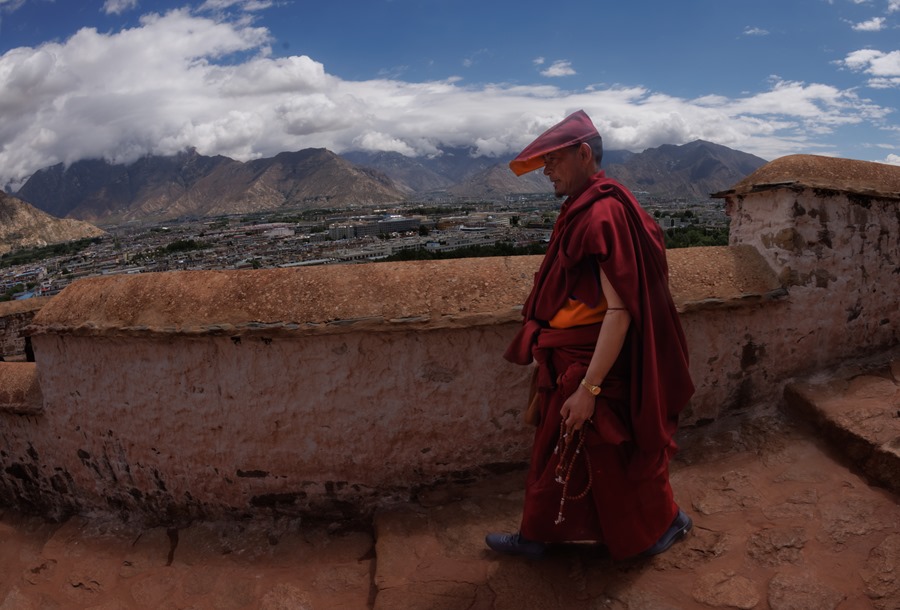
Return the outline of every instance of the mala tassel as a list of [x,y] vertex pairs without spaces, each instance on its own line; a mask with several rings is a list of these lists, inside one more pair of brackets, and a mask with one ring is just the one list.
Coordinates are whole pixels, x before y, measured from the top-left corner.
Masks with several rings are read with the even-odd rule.
[[[560,455],[555,472],[555,481],[563,486],[558,515],[554,523],[559,526],[565,519],[563,515],[566,500],[579,500],[587,496],[592,486],[592,472],[589,455],[584,452],[584,459],[588,474],[588,481],[584,490],[580,493],[572,496],[568,495],[568,487],[575,464],[577,456],[581,454],[585,439],[584,431],[572,435],[577,437],[577,443],[568,441],[568,435],[564,430],[564,424],[561,423],[559,440],[553,454]],[[569,452],[572,447],[571,455]]]

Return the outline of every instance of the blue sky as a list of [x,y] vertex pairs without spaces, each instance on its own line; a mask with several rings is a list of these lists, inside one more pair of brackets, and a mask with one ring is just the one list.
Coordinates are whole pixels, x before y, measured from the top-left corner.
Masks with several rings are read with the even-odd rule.
[[99,157],[127,163],[145,154],[171,154],[192,145],[200,152],[245,160],[308,147],[324,147],[338,153],[353,149],[397,151],[411,156],[437,154],[441,146],[473,145],[478,153],[508,159],[542,131],[577,108],[590,113],[609,149],[642,149],[703,139],[772,159],[792,153],[820,154],[900,164],[900,0],[744,0],[648,1],[362,0],[208,0],[191,3],[165,0],[0,0],[0,184],[13,188],[42,166]]

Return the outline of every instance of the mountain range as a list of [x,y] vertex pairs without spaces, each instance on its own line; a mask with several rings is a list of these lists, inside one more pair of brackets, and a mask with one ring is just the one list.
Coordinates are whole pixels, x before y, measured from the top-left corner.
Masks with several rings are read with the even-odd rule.
[[[725,189],[741,180],[766,163],[764,159],[703,140],[698,140],[681,146],[667,145],[637,153],[620,150],[605,151],[602,166],[607,175],[618,180],[633,190],[663,199],[707,199],[710,193]],[[467,149],[452,149],[436,158],[410,158],[394,152],[355,152],[342,155],[353,163],[381,171],[404,190],[422,197],[440,190],[461,199],[503,200],[508,195],[552,192],[549,181],[538,170],[517,178],[509,169],[506,161],[498,163],[496,158],[473,157]]]
[[311,149],[280,153],[274,157],[242,162],[222,156],[204,156],[191,149],[173,156],[146,156],[128,165],[110,163],[104,160],[82,160],[65,167],[60,164],[35,172],[15,195],[54,216],[74,218],[102,225],[112,225],[135,221],[161,221],[187,216],[205,217],[256,212],[278,209],[298,209],[324,207],[342,207],[356,203],[382,203],[404,199],[406,195],[382,174],[367,168],[357,166],[324,149]]
[[14,250],[39,247],[86,238],[103,236],[105,232],[90,223],[77,220],[56,218],[12,196],[0,191],[0,255]]
[[[81,160],[66,166],[60,164],[35,172],[15,195],[20,199],[53,216],[87,221],[101,226],[136,221],[162,221],[185,217],[205,217],[268,211],[347,207],[434,199],[503,201],[509,194],[551,194],[550,182],[538,171],[516,178],[502,159],[474,156],[468,148],[449,148],[432,157],[411,158],[392,152],[352,152],[339,156],[325,149],[308,149],[245,162],[222,156],[205,156],[192,149],[170,156],[147,156],[129,164],[114,164],[104,160]],[[609,176],[619,180],[634,190],[662,198],[706,199],[709,193],[725,190],[767,162],[761,158],[701,140],[680,146],[666,145],[639,153],[606,151],[603,166]]]

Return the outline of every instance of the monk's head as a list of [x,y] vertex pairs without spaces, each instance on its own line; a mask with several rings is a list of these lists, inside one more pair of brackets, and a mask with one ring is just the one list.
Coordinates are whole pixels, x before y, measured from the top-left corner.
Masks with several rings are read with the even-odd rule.
[[578,111],[552,127],[545,132],[523,150],[510,164],[511,169],[519,176],[544,166],[544,174],[548,176],[553,184],[555,193],[559,197],[568,196],[581,190],[593,174],[599,170],[602,154],[602,139],[588,116],[582,111]]

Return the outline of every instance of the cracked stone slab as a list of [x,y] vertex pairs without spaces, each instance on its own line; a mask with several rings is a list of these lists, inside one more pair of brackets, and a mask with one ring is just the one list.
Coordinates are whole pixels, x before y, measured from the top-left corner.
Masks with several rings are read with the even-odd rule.
[[799,608],[814,608],[818,610],[834,610],[844,601],[846,596],[827,585],[822,578],[814,574],[807,573],[801,574],[791,574],[779,573],[769,583],[767,595],[769,605],[772,610],[791,610]]
[[836,371],[830,374],[820,374],[809,380],[792,383],[785,388],[786,403],[791,410],[813,423],[852,466],[858,468],[877,483],[900,494],[900,380],[897,376],[898,362],[894,359],[878,368]]

